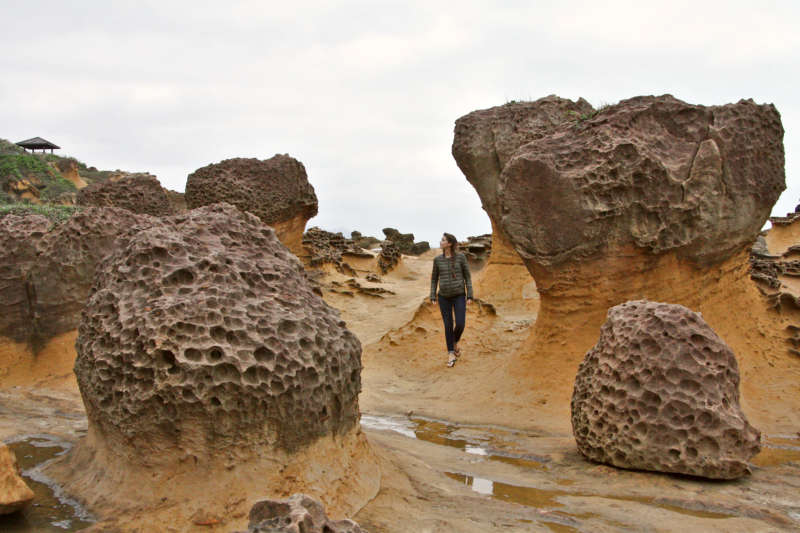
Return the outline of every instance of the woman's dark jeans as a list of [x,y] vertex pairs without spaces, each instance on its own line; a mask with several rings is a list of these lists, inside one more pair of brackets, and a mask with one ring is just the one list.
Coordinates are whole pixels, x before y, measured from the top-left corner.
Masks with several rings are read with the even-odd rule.
[[[455,344],[459,342],[465,326],[466,304],[466,299],[465,295],[461,295],[450,298],[438,295],[438,301],[444,325],[447,348],[448,352],[453,352]],[[455,326],[453,323],[453,315],[455,312]]]

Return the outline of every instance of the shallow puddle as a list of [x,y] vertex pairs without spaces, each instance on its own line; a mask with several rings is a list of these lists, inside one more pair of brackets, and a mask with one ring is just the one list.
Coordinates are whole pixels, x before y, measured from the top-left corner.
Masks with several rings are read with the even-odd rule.
[[753,464],[760,467],[775,466],[793,462],[800,465],[800,437],[796,437],[788,435],[775,435],[773,436],[766,436],[763,443],[761,452],[751,460]]
[[460,427],[443,422],[419,417],[408,418],[396,416],[380,416],[361,414],[361,425],[369,429],[394,431],[408,437],[458,449],[470,454],[484,457],[489,460],[502,462],[522,468],[529,468],[539,470],[547,470],[546,463],[548,459],[514,451],[513,432],[494,428],[482,427],[478,429],[467,426]]
[[21,532],[40,532],[44,533],[78,531],[94,524],[93,517],[76,502],[66,497],[58,486],[51,482],[40,470],[43,465],[57,456],[67,452],[71,445],[46,435],[30,435],[6,443],[14,452],[24,480],[35,493],[33,502],[21,511],[6,515],[0,515],[0,531],[12,533]]

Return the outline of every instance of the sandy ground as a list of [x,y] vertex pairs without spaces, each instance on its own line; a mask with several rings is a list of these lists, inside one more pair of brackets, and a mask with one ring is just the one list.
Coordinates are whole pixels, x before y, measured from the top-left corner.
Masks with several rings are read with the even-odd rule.
[[[381,467],[380,489],[376,497],[352,517],[371,532],[590,531],[795,531],[800,529],[800,432],[797,422],[800,395],[785,383],[800,383],[800,359],[790,360],[788,353],[775,353],[776,368],[787,377],[776,385],[771,374],[754,372],[742,394],[746,413],[756,419],[764,437],[764,450],[753,460],[752,475],[733,482],[714,482],[681,476],[625,471],[587,462],[577,453],[561,400],[545,388],[531,388],[531,368],[521,368],[514,356],[529,341],[538,310],[538,299],[519,270],[488,269],[474,274],[477,302],[469,307],[462,357],[454,368],[448,370],[439,309],[427,302],[431,261],[437,250],[417,258],[405,256],[400,266],[374,283],[365,280],[367,272],[376,272],[374,260],[350,260],[351,275],[328,269],[320,280],[326,302],[341,310],[343,319],[363,344],[362,427]],[[51,372],[39,362],[0,379],[0,438],[7,439],[22,434],[45,433],[73,442],[86,434],[86,419],[73,381],[63,376],[64,354]],[[232,531],[243,517],[219,515],[219,523],[199,526],[184,522],[159,529],[141,510],[139,531]],[[771,405],[753,405],[747,393],[756,386],[771,390]],[[492,288],[504,285],[498,274],[527,296],[523,304]],[[560,370],[569,380],[575,371],[571,361]],[[125,520],[123,530],[133,530],[134,520]]]

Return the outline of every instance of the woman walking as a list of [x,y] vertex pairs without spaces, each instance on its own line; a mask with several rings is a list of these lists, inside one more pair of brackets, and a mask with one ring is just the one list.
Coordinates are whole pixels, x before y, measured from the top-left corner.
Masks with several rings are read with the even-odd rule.
[[458,344],[465,327],[466,309],[467,302],[472,302],[473,294],[470,272],[465,255],[457,251],[458,243],[456,238],[448,233],[444,233],[440,243],[442,254],[434,258],[431,280],[431,287],[430,298],[432,302],[437,302],[437,283],[439,288],[438,301],[444,325],[448,357],[447,367],[454,367],[457,358],[462,354]]

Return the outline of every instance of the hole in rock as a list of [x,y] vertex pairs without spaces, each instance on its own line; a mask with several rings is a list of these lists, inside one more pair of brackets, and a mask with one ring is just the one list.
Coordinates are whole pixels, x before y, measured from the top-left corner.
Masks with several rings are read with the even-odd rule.
[[201,352],[197,349],[193,348],[187,348],[184,352],[184,357],[188,360],[193,362],[197,362],[201,360],[202,356]]
[[169,350],[158,350],[155,355],[156,355],[156,366],[162,368],[171,368],[175,366],[175,357],[173,352]]
[[209,361],[214,362],[220,361],[224,355],[224,351],[219,347],[212,347],[208,354]]
[[215,383],[232,382],[239,382],[239,371],[233,364],[227,363],[222,363],[214,367],[212,371],[212,376]]
[[253,354],[257,362],[264,363],[272,363],[275,359],[275,353],[267,347],[261,346],[255,350]]

